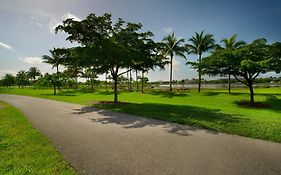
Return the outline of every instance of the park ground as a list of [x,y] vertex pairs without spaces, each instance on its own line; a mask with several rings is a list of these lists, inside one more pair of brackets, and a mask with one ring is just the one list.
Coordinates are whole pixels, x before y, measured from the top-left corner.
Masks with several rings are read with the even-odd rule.
[[190,125],[201,128],[209,129],[221,132],[277,142],[281,143],[281,88],[255,88],[255,98],[257,103],[261,105],[257,107],[251,107],[240,104],[249,99],[248,89],[233,89],[231,94],[228,94],[226,90],[205,90],[201,93],[197,93],[194,89],[189,92],[170,92],[157,90],[147,91],[143,94],[135,92],[119,92],[119,99],[122,103],[117,106],[111,104],[103,101],[112,101],[114,92],[102,90],[98,90],[91,92],[84,90],[72,91],[74,90],[62,90],[54,97],[52,89],[42,89],[24,88],[20,89],[15,87],[10,89],[4,88],[0,88],[0,93],[21,95],[44,98],[90,106],[101,108],[105,108],[124,113],[126,113],[183,124]]
[[28,174],[51,174],[55,175],[61,174],[65,174],[69,175],[76,174],[75,170],[71,167],[69,163],[64,160],[61,154],[56,151],[56,150],[48,140],[48,139],[31,126],[30,122],[27,120],[19,110],[6,103],[0,102],[0,168],[0,175],[9,174],[21,175]]

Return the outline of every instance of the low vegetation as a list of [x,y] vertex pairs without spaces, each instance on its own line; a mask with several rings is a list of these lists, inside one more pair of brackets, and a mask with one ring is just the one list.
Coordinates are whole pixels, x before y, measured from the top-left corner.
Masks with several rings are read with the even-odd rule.
[[52,174],[54,175],[65,174],[69,175],[77,173],[73,169],[54,148],[45,137],[40,134],[37,130],[33,128],[29,122],[24,117],[22,113],[13,107],[5,103],[0,102],[0,166],[0,174],[4,175],[5,174],[23,175],[26,174]]

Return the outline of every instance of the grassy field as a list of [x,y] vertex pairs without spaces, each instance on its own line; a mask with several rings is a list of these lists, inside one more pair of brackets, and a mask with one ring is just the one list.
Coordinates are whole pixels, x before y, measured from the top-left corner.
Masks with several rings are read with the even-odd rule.
[[[249,137],[273,141],[281,143],[281,88],[255,88],[256,95],[255,97],[257,102],[271,106],[267,108],[251,108],[237,105],[242,101],[248,100],[249,96],[247,89],[235,89],[232,94],[228,94],[226,90],[203,90],[202,94],[194,91],[186,93],[172,93],[161,91],[151,91],[144,94],[133,92],[119,92],[119,100],[123,102],[130,102],[127,104],[122,104],[115,106],[108,104],[95,104],[96,107],[106,108],[126,113],[135,114],[142,116],[164,120],[184,124],[196,126],[202,128],[206,128],[222,132],[241,135]],[[56,96],[52,95],[52,89],[45,90],[23,89],[14,88],[12,89],[0,89],[0,93],[24,95],[52,99],[62,101],[87,105],[91,105],[96,101],[105,101],[113,99],[113,92],[97,91],[93,93],[89,93],[82,91],[75,92],[71,91],[65,91],[61,92]]]
[[0,102],[0,166],[0,175],[9,174],[14,175],[37,174],[49,174],[56,175],[63,174],[68,175],[77,174],[73,169],[54,148],[45,137],[40,134],[36,129],[32,128],[31,124],[26,120],[21,112],[13,107],[5,103]]

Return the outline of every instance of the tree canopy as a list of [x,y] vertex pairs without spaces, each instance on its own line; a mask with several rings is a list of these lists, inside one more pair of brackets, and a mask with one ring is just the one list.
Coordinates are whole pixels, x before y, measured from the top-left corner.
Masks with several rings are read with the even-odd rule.
[[234,50],[230,49],[218,49],[214,51],[211,55],[203,59],[201,65],[205,74],[218,75],[223,75],[229,70],[228,67],[231,66],[231,73],[235,78],[238,81],[249,87],[250,95],[250,104],[254,106],[254,97],[253,84],[255,79],[261,74],[273,71],[278,72],[280,71],[280,67],[281,61],[279,48],[280,50],[280,46],[277,42],[271,45],[268,44],[266,39],[261,38],[253,41],[253,42],[247,45],[242,46],[239,48]]
[[125,22],[123,19],[119,18],[114,25],[111,18],[111,14],[106,13],[101,16],[96,16],[95,14],[91,14],[81,21],[77,21],[70,19],[65,20],[62,25],[60,25],[56,28],[56,32],[63,31],[68,34],[67,40],[81,44],[81,47],[73,48],[70,54],[71,56],[76,55],[83,59],[88,66],[93,66],[98,73],[104,73],[109,72],[114,80],[114,101],[116,104],[118,100],[117,95],[117,85],[118,77],[128,71],[120,71],[126,68],[133,69],[137,67],[143,69],[150,69],[157,64],[159,60],[155,59],[157,54],[156,55],[157,44],[152,39],[153,33],[149,31],[145,32],[141,32],[142,24],[138,23]]

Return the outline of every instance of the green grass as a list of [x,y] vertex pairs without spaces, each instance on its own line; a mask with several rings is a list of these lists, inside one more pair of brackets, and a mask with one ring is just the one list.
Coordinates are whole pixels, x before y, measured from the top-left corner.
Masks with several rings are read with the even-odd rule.
[[[248,108],[239,106],[238,103],[249,99],[248,89],[235,89],[232,94],[228,94],[226,90],[203,90],[202,94],[194,91],[187,93],[172,93],[160,91],[151,91],[145,94],[133,92],[121,92],[118,99],[123,102],[131,102],[128,104],[121,104],[117,106],[106,104],[94,105],[97,107],[112,109],[113,110],[163,120],[205,128],[211,129],[217,131],[273,141],[281,143],[281,88],[255,88],[256,95],[255,98],[257,103],[258,102],[270,105],[270,108]],[[98,91],[91,93],[81,91],[77,92],[69,91],[60,92],[57,96],[52,96],[52,90],[45,90],[23,89],[13,88],[15,89],[0,89],[0,93],[24,95],[52,99],[62,101],[87,105],[91,105],[95,101],[113,100],[113,96],[112,92]]]
[[63,158],[55,149],[44,136],[43,136],[35,129],[31,125],[19,110],[5,103],[0,102],[0,166],[0,175],[16,175],[35,174],[50,175],[63,174],[68,175],[77,174],[74,170]]

